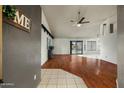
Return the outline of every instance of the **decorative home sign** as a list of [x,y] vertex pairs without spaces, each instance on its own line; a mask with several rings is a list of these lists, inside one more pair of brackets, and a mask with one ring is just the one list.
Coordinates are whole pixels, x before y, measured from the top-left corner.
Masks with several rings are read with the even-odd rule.
[[31,20],[23,13],[17,9],[16,9],[14,18],[6,18],[8,17],[4,16],[4,21],[10,24],[11,25],[15,26],[16,27],[25,31],[30,32],[31,26]]
[[14,21],[14,22],[18,24],[29,31],[30,31],[30,19],[23,14],[19,11],[17,9],[16,14]]

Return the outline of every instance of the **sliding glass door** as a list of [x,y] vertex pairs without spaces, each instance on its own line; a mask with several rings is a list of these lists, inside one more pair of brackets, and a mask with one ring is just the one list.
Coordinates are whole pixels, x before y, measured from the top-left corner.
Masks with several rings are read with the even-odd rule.
[[79,54],[83,54],[83,41],[70,41],[70,54],[77,54],[75,55]]

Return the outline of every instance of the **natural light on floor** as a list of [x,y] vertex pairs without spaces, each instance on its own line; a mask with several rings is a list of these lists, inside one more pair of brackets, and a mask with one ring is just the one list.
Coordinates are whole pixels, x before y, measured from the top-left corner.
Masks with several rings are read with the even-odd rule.
[[100,58],[100,54],[91,54],[87,55],[77,55],[79,56],[91,58],[94,58],[99,59]]

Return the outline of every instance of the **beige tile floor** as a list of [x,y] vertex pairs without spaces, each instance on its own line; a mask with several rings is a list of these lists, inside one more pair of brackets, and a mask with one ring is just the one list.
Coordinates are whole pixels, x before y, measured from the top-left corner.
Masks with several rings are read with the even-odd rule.
[[39,85],[38,84],[38,88],[87,88],[87,87],[83,80],[79,77],[75,75],[60,69],[42,69],[41,72],[41,81]]

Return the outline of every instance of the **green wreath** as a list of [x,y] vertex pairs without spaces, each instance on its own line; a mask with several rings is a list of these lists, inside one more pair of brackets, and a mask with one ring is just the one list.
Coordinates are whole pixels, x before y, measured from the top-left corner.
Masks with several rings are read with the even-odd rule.
[[3,11],[3,16],[7,18],[8,19],[12,19],[13,21],[16,15],[16,7],[15,6],[5,5],[4,4],[3,9],[2,13]]

